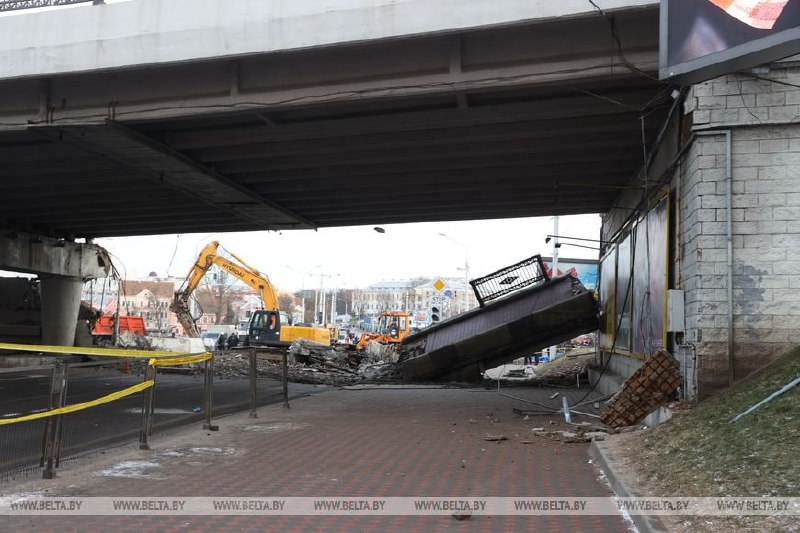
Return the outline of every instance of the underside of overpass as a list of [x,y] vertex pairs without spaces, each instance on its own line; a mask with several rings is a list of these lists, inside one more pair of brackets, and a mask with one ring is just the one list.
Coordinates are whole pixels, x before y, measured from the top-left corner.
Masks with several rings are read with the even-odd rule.
[[300,229],[352,225],[576,214],[607,211],[642,166],[645,152],[654,142],[671,102],[668,88],[654,79],[657,65],[658,8],[617,11],[611,19],[598,13],[521,25],[334,47],[142,68],[0,81],[0,227],[66,239],[189,232]]

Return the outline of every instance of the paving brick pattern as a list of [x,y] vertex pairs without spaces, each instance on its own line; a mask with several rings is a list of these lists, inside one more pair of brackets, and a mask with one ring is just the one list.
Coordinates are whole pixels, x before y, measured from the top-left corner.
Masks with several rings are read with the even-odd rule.
[[[534,406],[481,389],[381,389],[374,390],[337,390],[296,400],[287,412],[278,405],[260,409],[258,419],[249,419],[245,413],[219,419],[220,432],[207,432],[191,427],[166,435],[154,435],[153,451],[117,450],[59,471],[57,481],[28,480],[0,485],[4,494],[47,489],[52,495],[181,497],[186,496],[443,496],[610,496],[590,462],[586,444],[565,444],[530,435],[531,427],[547,426],[558,417],[533,417],[527,421],[512,412],[513,406],[526,409]],[[489,517],[477,515],[461,522],[447,516],[339,517],[187,516],[5,517],[4,528],[69,531],[120,530],[207,530],[246,531],[271,529],[378,530],[430,531],[447,530],[625,531],[628,527],[619,516]],[[160,464],[145,478],[98,477],[97,472],[123,460],[150,460]],[[231,449],[231,454],[168,456],[163,452],[192,446]],[[557,406],[557,400],[546,400],[551,391],[539,389],[511,389],[512,394]],[[509,439],[498,443],[483,441],[485,434],[503,434]]]

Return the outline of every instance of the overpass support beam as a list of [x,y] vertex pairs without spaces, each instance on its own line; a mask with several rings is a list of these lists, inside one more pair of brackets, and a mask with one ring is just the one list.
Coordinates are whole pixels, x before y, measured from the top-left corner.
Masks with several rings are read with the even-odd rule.
[[42,276],[66,276],[83,280],[107,277],[111,267],[111,261],[107,251],[98,245],[86,243],[77,243],[67,240],[47,237],[19,232],[6,231],[0,233],[0,269],[35,274]]
[[73,346],[79,311],[83,279],[64,276],[42,276],[41,281],[41,299],[42,343],[46,345]]

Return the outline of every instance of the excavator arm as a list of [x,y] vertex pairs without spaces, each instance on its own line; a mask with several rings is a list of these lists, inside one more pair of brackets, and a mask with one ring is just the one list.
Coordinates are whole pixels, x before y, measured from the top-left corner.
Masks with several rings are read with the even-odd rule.
[[189,302],[192,295],[210,268],[215,264],[238,279],[260,292],[264,309],[278,311],[279,307],[277,296],[273,287],[267,277],[235,255],[230,255],[241,264],[237,264],[226,258],[218,255],[219,242],[213,241],[204,247],[188,274],[184,283],[180,289],[175,292],[170,308],[176,315],[186,334],[191,337],[200,337],[200,332],[189,310]]

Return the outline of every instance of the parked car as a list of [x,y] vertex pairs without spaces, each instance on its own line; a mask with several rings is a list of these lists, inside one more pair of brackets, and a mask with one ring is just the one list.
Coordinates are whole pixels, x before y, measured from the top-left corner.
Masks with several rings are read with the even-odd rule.
[[213,350],[217,349],[221,342],[223,347],[224,347],[227,336],[224,332],[204,332],[201,336],[204,345],[207,350]]

